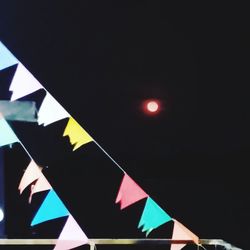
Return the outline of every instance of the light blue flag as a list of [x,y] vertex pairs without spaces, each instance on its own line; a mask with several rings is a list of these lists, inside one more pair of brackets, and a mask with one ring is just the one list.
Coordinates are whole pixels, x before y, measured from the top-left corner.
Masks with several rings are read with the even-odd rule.
[[2,70],[9,67],[15,65],[16,63],[17,65],[19,61],[15,58],[11,52],[5,47],[1,41],[0,42],[0,70]]
[[19,140],[16,135],[11,128],[5,119],[0,117],[0,147],[6,145],[13,144],[11,143],[19,142]]
[[60,199],[56,193],[53,189],[51,189],[45,198],[43,202],[37,212],[31,223],[31,226],[50,220],[62,217],[67,216],[70,214],[69,212]]
[[142,230],[142,232],[146,231],[146,235],[147,235],[154,229],[167,222],[171,221],[172,219],[163,209],[158,206],[156,202],[155,202],[149,197],[148,197],[139,223],[138,228],[143,227]]

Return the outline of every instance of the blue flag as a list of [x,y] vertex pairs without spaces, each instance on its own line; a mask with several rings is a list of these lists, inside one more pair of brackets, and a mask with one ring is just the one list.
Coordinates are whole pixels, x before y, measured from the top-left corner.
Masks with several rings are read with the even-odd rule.
[[19,61],[15,58],[9,50],[4,46],[2,42],[0,42],[0,70],[2,70],[9,67],[15,65],[16,63],[17,65]]
[[13,131],[9,125],[3,117],[1,118],[0,116],[0,147],[6,145],[13,144],[11,143],[19,142],[19,140],[16,135]]
[[55,219],[61,217],[67,216],[70,214],[69,212],[60,199],[53,189],[51,189],[45,198],[43,202],[37,212],[31,223],[31,226],[50,220]]
[[163,209],[158,206],[156,202],[155,202],[149,197],[146,202],[138,227],[138,228],[143,227],[142,230],[142,232],[146,231],[146,235],[147,235],[154,229],[167,222],[172,220],[172,219]]

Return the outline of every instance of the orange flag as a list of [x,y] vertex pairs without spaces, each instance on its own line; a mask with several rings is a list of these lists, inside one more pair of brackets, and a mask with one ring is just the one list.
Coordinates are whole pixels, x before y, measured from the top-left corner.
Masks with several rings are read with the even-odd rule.
[[24,191],[24,189],[34,181],[38,179],[42,173],[41,174],[41,169],[32,159],[30,163],[24,173],[20,182],[18,189],[20,192],[21,195],[23,191]]
[[144,192],[140,186],[126,174],[124,174],[122,182],[116,199],[115,203],[119,203],[120,201],[120,208],[122,209],[144,198],[148,197],[148,194]]
[[74,145],[73,151],[80,147],[81,146],[94,140],[93,139],[78,123],[77,123],[74,118],[70,117],[63,134],[63,136],[69,136],[70,142],[73,146]]
[[[173,218],[174,224],[173,232],[172,236],[172,240],[190,240],[194,241],[198,246],[199,244],[199,238],[182,224],[176,220],[174,219]],[[171,246],[171,250],[179,250],[183,248],[186,244],[172,244]]]
[[40,192],[52,189],[52,187],[44,175],[41,173],[40,177],[39,177],[35,183],[36,184],[31,185],[31,192],[29,198],[29,203],[31,203],[32,197],[34,193]]

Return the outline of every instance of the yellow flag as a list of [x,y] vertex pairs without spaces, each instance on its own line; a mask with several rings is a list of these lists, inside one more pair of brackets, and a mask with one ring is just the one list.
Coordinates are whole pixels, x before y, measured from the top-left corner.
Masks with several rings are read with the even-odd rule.
[[70,142],[73,146],[74,145],[73,151],[80,147],[81,146],[89,142],[93,141],[93,138],[77,123],[74,118],[70,117],[66,127],[64,131],[63,136],[69,136]]

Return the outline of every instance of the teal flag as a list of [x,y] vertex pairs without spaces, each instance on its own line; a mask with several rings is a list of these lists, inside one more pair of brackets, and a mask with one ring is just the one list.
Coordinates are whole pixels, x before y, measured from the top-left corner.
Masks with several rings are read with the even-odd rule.
[[37,212],[31,223],[31,226],[50,220],[55,219],[61,217],[67,216],[70,214],[69,212],[60,199],[53,189],[51,189],[45,198],[43,202]]
[[147,235],[154,229],[167,222],[172,220],[172,219],[163,209],[158,206],[156,202],[155,202],[149,197],[148,197],[139,223],[138,228],[143,227],[142,230],[142,232],[146,231],[146,235]]
[[17,65],[19,61],[15,58],[9,50],[5,47],[1,41],[0,42],[0,70],[2,70],[9,67],[15,65],[16,63]]
[[11,143],[19,142],[19,140],[16,135],[11,128],[5,119],[0,117],[0,147],[6,145],[13,144]]

